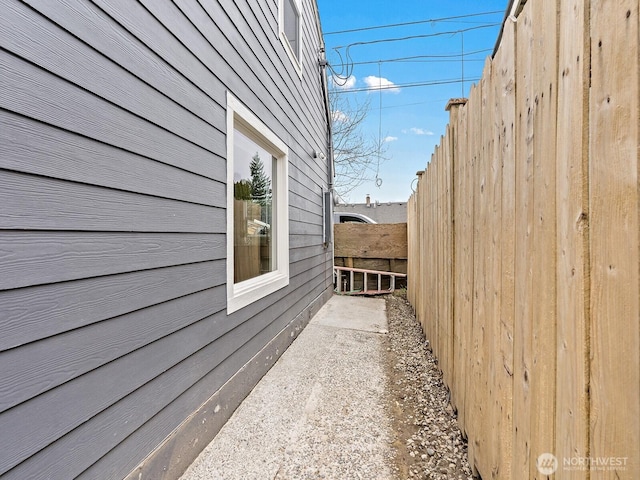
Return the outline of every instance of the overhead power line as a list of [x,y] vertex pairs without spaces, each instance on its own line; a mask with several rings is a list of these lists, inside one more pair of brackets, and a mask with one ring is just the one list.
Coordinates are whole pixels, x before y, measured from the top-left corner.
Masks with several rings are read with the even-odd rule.
[[[329,65],[329,67],[334,76],[339,79],[344,79],[344,81],[352,75],[354,64],[350,52],[352,47],[357,46],[376,44],[387,42],[397,42],[420,38],[431,38],[445,36],[452,36],[460,34],[462,36],[467,32],[485,28],[494,27],[502,24],[496,23],[449,31],[428,34],[405,36],[407,37],[389,38],[379,39],[368,41],[355,42],[344,46],[333,47],[334,52],[340,57],[340,72],[336,71],[335,66]],[[340,51],[344,48],[344,58]]]
[[[439,99],[436,99],[427,101],[407,103],[402,104],[386,105],[380,109],[383,110],[398,108],[402,108],[407,106],[411,106],[427,104],[442,104],[447,102],[450,98]],[[371,110],[378,110],[381,108],[376,107],[371,107]]]
[[503,14],[504,12],[500,10],[496,11],[492,11],[469,14],[457,16],[445,17],[435,19],[431,19],[407,22],[366,27],[330,32],[325,32],[324,35],[332,35],[380,29],[399,27],[420,24],[441,22],[486,15],[496,14],[498,13]]
[[343,48],[349,49],[354,46],[367,45],[379,43],[402,41],[420,38],[426,38],[449,35],[454,35],[470,31],[475,30],[493,27],[502,25],[500,23],[492,23],[468,28],[450,31],[441,32],[429,34],[414,35],[402,37],[381,39],[366,41],[355,42],[342,46],[333,47],[333,50],[337,50]]
[[338,89],[334,92],[338,94],[348,93],[367,92],[408,88],[439,85],[452,84],[466,82],[475,82],[480,80],[480,76],[476,78],[458,79],[454,79],[430,81],[410,83],[387,85],[349,89]]
[[[358,62],[351,62],[351,65],[360,65],[384,63],[418,61],[419,59],[461,59],[459,58],[477,54],[494,51],[490,47],[489,49],[485,49],[455,54],[431,55],[421,55],[388,59],[374,60]],[[484,59],[480,60],[484,62]],[[460,60],[453,60],[456,61]]]

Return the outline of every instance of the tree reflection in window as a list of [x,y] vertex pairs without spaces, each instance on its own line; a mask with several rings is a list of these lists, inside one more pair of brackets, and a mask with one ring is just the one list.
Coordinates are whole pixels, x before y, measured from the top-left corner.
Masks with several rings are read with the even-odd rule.
[[241,131],[235,130],[234,137],[234,282],[238,283],[273,271],[275,267],[274,213],[273,183],[275,166],[277,159]]

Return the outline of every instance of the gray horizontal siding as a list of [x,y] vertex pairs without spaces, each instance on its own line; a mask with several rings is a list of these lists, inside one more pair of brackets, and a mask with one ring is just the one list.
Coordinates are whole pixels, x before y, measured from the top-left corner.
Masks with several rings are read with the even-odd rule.
[[[189,329],[183,329],[170,336],[164,337],[143,349],[136,350],[95,370],[89,375],[84,375],[19,405],[0,415],[0,431],[12,432],[13,442],[4,449],[0,461],[0,472],[12,467],[21,460],[37,452],[53,441],[89,420],[102,411],[117,402],[194,352],[206,346],[218,328],[214,320],[206,322],[199,322]],[[224,291],[220,288],[217,297],[219,308],[224,308]],[[51,421],[52,417],[64,421]],[[86,462],[85,458],[77,461]]]
[[30,232],[4,231],[0,236],[0,290],[114,274],[154,268],[220,259],[226,256],[225,235],[191,234],[117,233],[85,232]]
[[0,203],[3,207],[0,216],[0,229],[35,230],[117,231],[214,233],[223,231],[221,226],[225,224],[226,214],[224,209],[144,195],[43,177],[5,171],[0,174]]
[[10,138],[11,142],[0,142],[0,168],[134,192],[212,206],[224,206],[225,184],[221,182],[213,182],[207,178],[107,144],[6,111],[0,110],[0,130],[5,138]]
[[311,257],[318,256],[326,252],[328,256],[332,254],[323,249],[321,245],[317,244],[315,245],[307,245],[299,247],[293,248],[290,251],[290,262],[294,263]]
[[290,236],[301,236],[322,237],[324,229],[322,225],[318,224],[318,222],[312,223],[311,222],[305,223],[301,222],[297,222],[292,225],[290,232]]
[[[318,206],[322,204],[322,191],[326,189],[326,185],[322,185],[322,183],[317,184],[310,182],[308,177],[303,176],[299,170],[292,172],[294,175],[289,175],[290,181],[289,189],[291,193],[309,200],[313,202],[314,205]],[[310,210],[315,211],[315,208]]]
[[226,102],[224,88],[216,77],[154,18],[142,7],[135,3],[129,3],[123,7],[130,17],[130,22],[125,15],[123,27],[98,6],[90,2],[79,0],[70,0],[59,3],[54,3],[47,0],[29,0],[29,5],[66,30],[71,32],[81,40],[144,81],[218,128],[224,131],[224,120],[223,109]]
[[[223,161],[215,161],[215,156],[210,152],[82,89],[56,76],[5,51],[0,50],[0,67],[3,71],[0,81],[0,103],[4,108],[28,117],[91,137],[109,144],[215,179],[225,179]],[[221,132],[217,141],[219,154],[225,153],[224,137]]]
[[[296,207],[290,208],[290,221],[291,219],[290,233],[300,233],[305,230],[300,230],[306,228],[304,224],[314,224],[316,225],[322,223],[322,216],[321,212],[310,211],[302,209]],[[301,222],[304,225],[296,225]]]
[[[304,0],[302,79],[298,76],[278,37],[277,0],[201,2],[194,0],[69,0],[64,2],[0,0],[0,132],[0,323],[0,443],[0,475],[4,479],[123,478],[248,361],[331,286],[331,255],[322,243],[322,192],[329,180],[328,165],[313,158],[314,150],[326,150],[326,121],[317,56],[318,41],[312,0]],[[226,315],[226,91],[231,91],[290,147],[290,285],[231,315]]]
[[[218,118],[212,119],[220,129],[217,130],[163,94],[135,76],[88,45],[75,41],[72,35],[41,16],[28,15],[33,11],[24,5],[13,3],[3,10],[0,26],[4,46],[14,54],[96,95],[113,104],[124,108],[134,114],[208,150],[221,152],[220,146],[224,139],[221,131],[225,118],[220,109],[212,110],[218,113]],[[29,31],[38,40],[38,48],[33,48],[33,43],[25,41],[23,31]],[[106,70],[110,75],[103,75]]]
[[291,276],[296,284],[303,285],[307,283],[314,273],[313,268],[322,265],[326,271],[326,266],[324,263],[324,251],[321,254],[308,257],[292,263],[290,270]]
[[[295,180],[303,184],[307,185],[310,189],[314,190],[318,187],[326,186],[326,175],[318,170],[317,166],[308,166],[305,162],[299,161],[293,164],[290,170],[290,177]],[[305,156],[310,157],[314,153],[310,151],[310,154]]]
[[311,212],[316,212],[321,211],[321,195],[300,195],[294,191],[290,191],[290,201],[292,206],[299,209],[305,210]]
[[[235,345],[229,342],[220,344],[212,343],[204,346],[179,364],[171,367],[95,416],[90,423],[83,424],[41,451],[31,459],[10,472],[9,478],[54,478],[77,478],[88,468],[84,478],[123,478],[185,418],[193,411],[193,405],[200,405],[205,397],[218,389],[238,366],[232,357],[227,363],[227,372],[218,372],[210,375],[217,380],[204,388],[202,384],[193,387],[203,376],[207,375],[212,367],[224,361],[224,356],[231,354]],[[180,405],[180,409],[171,408],[177,397],[192,389],[195,398],[189,398]],[[220,314],[215,318],[204,319],[202,323],[224,322],[224,314]],[[148,348],[143,351],[145,359],[154,354]],[[186,344],[184,348],[195,348],[195,345]],[[193,328],[189,335],[200,333]]]
[[[218,289],[201,291],[113,318],[108,321],[94,323],[81,329],[71,331],[28,344],[21,348],[0,353],[0,363],[4,366],[0,372],[0,413],[37,395],[62,384],[129,353],[215,313],[220,310],[225,293]],[[24,362],[25,356],[30,361]]]
[[316,235],[311,234],[297,235],[290,235],[290,248],[294,249],[302,247],[306,247],[312,245],[322,246],[322,242],[323,238],[321,232]]
[[196,292],[211,288],[224,282],[226,266],[224,259],[213,262],[203,262],[134,272],[31,287],[0,291],[0,332],[0,352],[31,342],[79,328]]

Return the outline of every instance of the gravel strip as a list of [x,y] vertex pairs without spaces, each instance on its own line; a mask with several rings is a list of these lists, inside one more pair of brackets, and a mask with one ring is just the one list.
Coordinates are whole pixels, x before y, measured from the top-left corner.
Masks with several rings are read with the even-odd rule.
[[394,469],[397,477],[403,479],[411,478],[440,480],[451,479],[473,479],[467,456],[467,445],[457,425],[455,413],[449,402],[449,391],[443,382],[440,370],[411,307],[402,291],[385,297],[389,330],[387,338],[387,372],[389,380],[388,406],[393,420],[396,454]]

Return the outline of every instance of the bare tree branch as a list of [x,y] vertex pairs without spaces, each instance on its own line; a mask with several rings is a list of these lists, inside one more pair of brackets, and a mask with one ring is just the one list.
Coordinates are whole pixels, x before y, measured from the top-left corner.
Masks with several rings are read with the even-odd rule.
[[332,115],[332,126],[334,157],[336,177],[334,186],[339,196],[347,196],[352,190],[366,182],[375,180],[379,164],[385,160],[387,146],[383,139],[366,136],[362,130],[363,123],[370,111],[370,98],[361,103],[333,90],[330,93],[330,104]]

